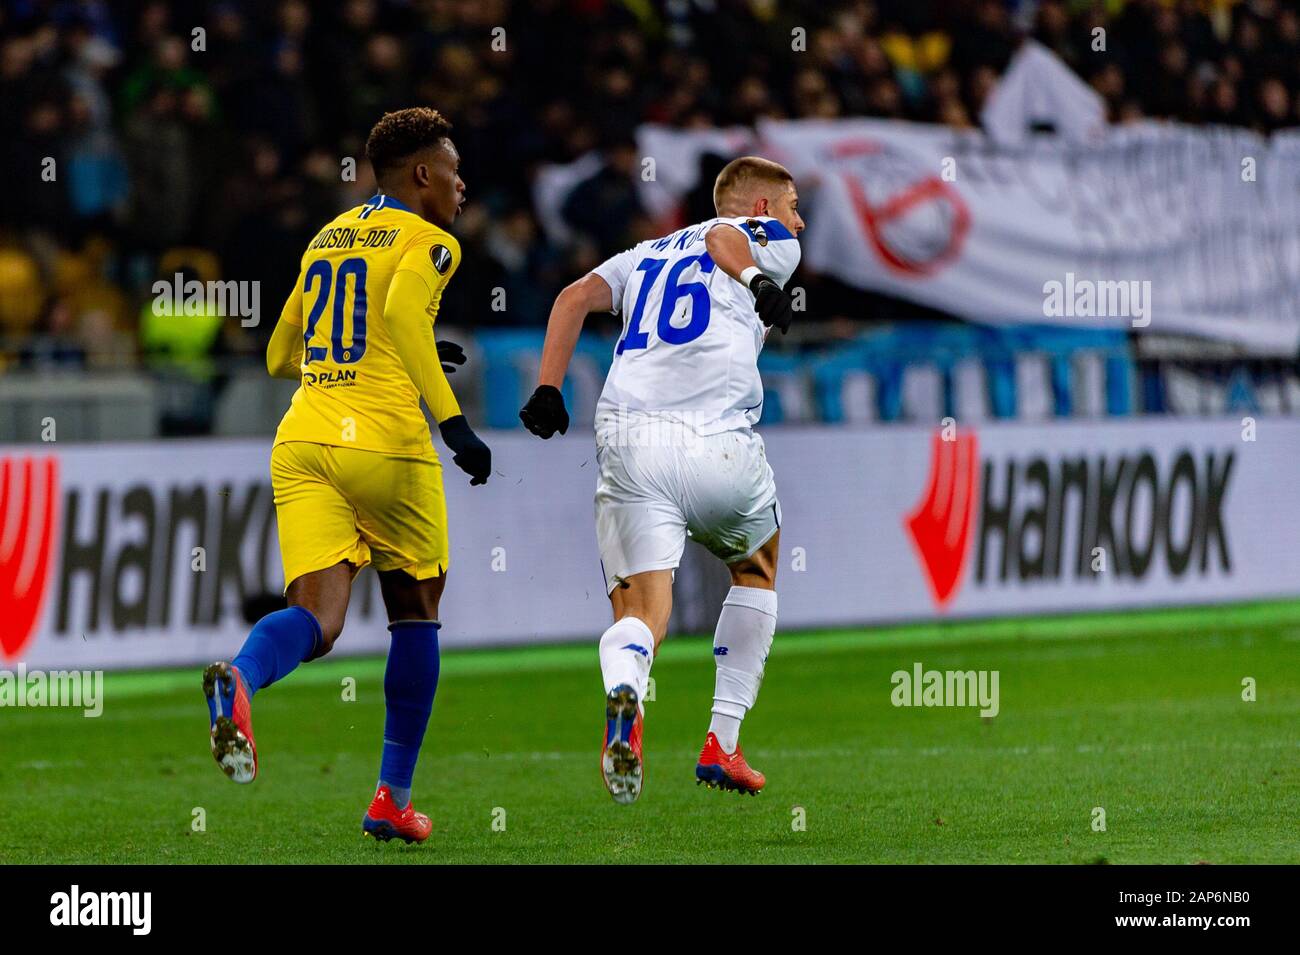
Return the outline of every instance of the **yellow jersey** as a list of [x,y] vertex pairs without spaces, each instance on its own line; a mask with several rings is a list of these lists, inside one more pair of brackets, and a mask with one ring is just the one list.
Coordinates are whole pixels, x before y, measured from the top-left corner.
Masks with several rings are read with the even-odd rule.
[[[456,239],[390,196],[378,195],[333,219],[313,238],[302,258],[299,278],[285,305],[267,355],[273,375],[299,362],[300,385],[277,431],[274,444],[297,441],[391,453],[432,454],[429,427],[420,406],[421,391],[438,422],[461,413],[438,362],[431,334],[443,291],[460,264],[461,252]],[[410,272],[424,285],[404,279],[398,286],[418,291],[408,298],[423,315],[413,315],[389,291],[398,272]],[[426,316],[428,325],[416,337],[410,329]]]

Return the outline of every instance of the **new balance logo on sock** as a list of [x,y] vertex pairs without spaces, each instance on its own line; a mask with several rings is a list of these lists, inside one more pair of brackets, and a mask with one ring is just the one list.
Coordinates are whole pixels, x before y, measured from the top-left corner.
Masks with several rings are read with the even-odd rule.
[[649,651],[644,647],[630,642],[619,649],[626,649],[635,651],[644,657],[649,658]]
[[728,654],[728,647],[715,647],[713,651],[715,656],[724,656]]

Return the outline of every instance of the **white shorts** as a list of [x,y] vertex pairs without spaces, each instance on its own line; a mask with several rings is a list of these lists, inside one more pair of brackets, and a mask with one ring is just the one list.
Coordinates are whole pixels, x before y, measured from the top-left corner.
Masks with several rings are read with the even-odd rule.
[[703,436],[690,433],[688,439],[645,445],[607,443],[597,448],[599,472],[595,503],[596,529],[607,594],[623,579],[644,571],[678,568],[688,536],[728,564],[754,555],[780,527],[780,512],[772,469],[766,459],[762,437],[748,429]]

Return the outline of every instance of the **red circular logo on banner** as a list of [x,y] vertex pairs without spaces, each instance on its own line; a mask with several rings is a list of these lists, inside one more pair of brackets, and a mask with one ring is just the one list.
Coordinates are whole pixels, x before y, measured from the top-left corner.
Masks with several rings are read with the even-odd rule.
[[951,185],[934,174],[918,175],[925,165],[897,149],[868,140],[838,142],[831,150],[831,159],[838,166],[866,239],[887,267],[905,277],[929,276],[955,259],[960,253],[970,226],[970,212],[965,202]]

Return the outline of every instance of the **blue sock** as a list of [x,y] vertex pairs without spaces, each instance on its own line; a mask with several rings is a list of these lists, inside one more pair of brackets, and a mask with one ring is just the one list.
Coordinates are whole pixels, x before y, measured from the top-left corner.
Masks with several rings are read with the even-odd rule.
[[413,775],[431,711],[438,681],[440,664],[438,638],[440,622],[416,620],[395,622],[389,625],[391,640],[385,675],[386,722],[379,783],[389,786],[398,809],[409,805]]
[[299,606],[291,606],[262,617],[254,627],[239,653],[232,662],[244,678],[250,696],[259,690],[283,678],[315,653],[323,641],[320,625],[311,612]]

